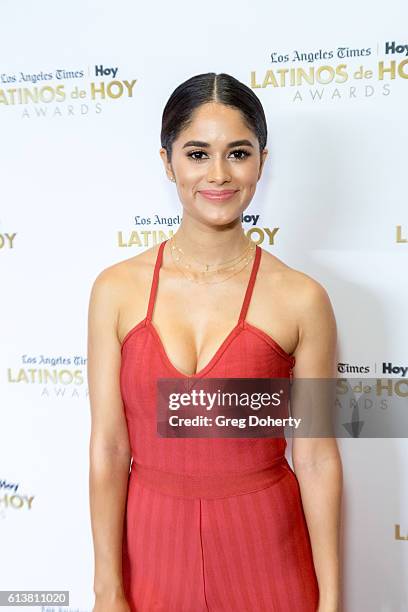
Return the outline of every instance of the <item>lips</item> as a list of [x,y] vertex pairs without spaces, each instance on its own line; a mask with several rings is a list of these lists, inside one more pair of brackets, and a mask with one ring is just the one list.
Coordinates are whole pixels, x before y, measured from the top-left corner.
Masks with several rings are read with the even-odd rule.
[[212,200],[219,201],[228,199],[234,196],[238,190],[203,190],[199,191],[200,195],[201,195],[207,199]]

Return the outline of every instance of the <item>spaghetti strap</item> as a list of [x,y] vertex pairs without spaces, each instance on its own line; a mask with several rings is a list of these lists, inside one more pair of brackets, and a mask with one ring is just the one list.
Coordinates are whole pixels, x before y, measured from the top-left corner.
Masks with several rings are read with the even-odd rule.
[[[245,319],[251,298],[261,257],[261,249],[258,244],[256,246],[255,254],[250,277],[246,290],[238,321],[238,325],[243,323]],[[152,281],[147,312],[146,319],[147,321],[151,321],[158,286],[159,274],[163,256],[163,250],[167,239],[160,243],[156,259]]]
[[167,241],[167,239],[160,243],[156,259],[152,281],[149,298],[146,320],[150,321],[152,316],[155,300],[157,290],[159,273],[161,265],[163,254],[164,245]]
[[246,291],[240,314],[238,324],[242,324],[244,322],[252,295],[253,289],[255,283],[256,277],[260,262],[261,254],[262,252],[260,247],[256,243],[256,248],[255,255],[250,277]]

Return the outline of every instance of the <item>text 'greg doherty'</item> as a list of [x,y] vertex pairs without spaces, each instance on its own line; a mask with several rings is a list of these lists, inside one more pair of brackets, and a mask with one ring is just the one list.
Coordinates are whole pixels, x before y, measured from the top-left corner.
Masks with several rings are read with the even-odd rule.
[[177,410],[182,407],[190,406],[197,407],[202,407],[207,410],[212,410],[216,404],[217,407],[225,406],[248,407],[254,410],[258,410],[266,406],[281,406],[281,397],[283,390],[271,394],[266,392],[260,393],[252,393],[222,392],[219,390],[215,392],[208,392],[202,389],[179,393],[169,393],[169,410]]

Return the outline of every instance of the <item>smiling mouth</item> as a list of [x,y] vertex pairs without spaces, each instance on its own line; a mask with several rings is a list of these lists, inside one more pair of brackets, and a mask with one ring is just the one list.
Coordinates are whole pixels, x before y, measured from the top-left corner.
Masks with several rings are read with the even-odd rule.
[[230,198],[234,196],[238,191],[239,190],[202,190],[198,192],[198,193],[207,199],[212,200],[225,200]]

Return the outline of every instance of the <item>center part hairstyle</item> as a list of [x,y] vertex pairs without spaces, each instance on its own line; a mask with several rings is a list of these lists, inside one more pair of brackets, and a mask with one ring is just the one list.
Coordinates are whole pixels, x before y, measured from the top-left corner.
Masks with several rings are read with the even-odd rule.
[[166,149],[169,163],[171,160],[173,143],[180,133],[184,129],[193,121],[193,112],[203,104],[213,102],[220,103],[240,111],[244,122],[247,126],[258,138],[260,152],[265,148],[267,140],[267,126],[265,114],[260,100],[249,87],[232,76],[225,73],[218,74],[211,72],[194,76],[183,82],[173,91],[164,108],[162,117],[161,140],[161,146]]

